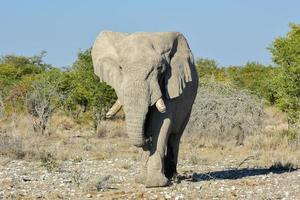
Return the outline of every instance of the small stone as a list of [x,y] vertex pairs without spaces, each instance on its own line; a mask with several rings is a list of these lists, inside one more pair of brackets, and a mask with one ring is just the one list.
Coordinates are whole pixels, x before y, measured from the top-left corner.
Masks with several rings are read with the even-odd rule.
[[33,180],[29,177],[26,176],[21,179],[26,182]]
[[63,180],[63,183],[72,183],[72,180]]
[[184,199],[184,198],[183,194],[179,194],[179,195],[175,197],[175,200]]
[[287,192],[284,193],[286,198],[287,197],[289,196],[289,192],[285,191]]
[[87,198],[91,198],[94,197],[90,194],[87,194],[86,196]]

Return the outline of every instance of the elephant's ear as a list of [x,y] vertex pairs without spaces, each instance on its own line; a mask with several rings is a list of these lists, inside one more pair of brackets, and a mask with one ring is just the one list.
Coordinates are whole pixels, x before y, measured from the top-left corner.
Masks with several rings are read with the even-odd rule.
[[119,59],[116,47],[117,47],[119,42],[127,35],[123,33],[121,33],[108,31],[104,31],[99,34],[92,48],[92,57],[94,69],[94,73],[99,77],[101,81],[105,82],[111,86],[116,90],[118,97],[120,97],[118,93],[119,88],[122,81],[122,73],[121,68],[119,65]]
[[186,40],[182,34],[179,34],[177,38],[175,40],[169,56],[170,58],[170,69],[168,69],[166,73],[165,78],[166,97],[170,99],[176,98],[177,97],[182,94],[183,91],[186,86],[186,82],[187,83],[192,81],[191,68],[194,64],[193,56]]

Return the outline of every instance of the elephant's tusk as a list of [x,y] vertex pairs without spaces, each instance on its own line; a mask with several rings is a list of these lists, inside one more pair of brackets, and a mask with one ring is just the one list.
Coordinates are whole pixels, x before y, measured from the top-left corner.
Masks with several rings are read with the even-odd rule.
[[164,102],[162,98],[160,98],[155,104],[159,112],[164,113],[166,112],[166,107]]
[[106,114],[106,118],[110,118],[114,116],[122,107],[122,105],[118,99],[114,104],[109,110]]

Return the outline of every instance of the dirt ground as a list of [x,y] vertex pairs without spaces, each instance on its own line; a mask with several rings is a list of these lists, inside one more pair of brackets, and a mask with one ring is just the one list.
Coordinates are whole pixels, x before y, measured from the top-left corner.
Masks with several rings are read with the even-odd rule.
[[[179,176],[168,187],[158,188],[146,188],[141,184],[135,182],[136,175],[142,172],[145,165],[142,153],[122,143],[117,144],[116,139],[106,139],[105,143],[110,143],[116,153],[101,158],[90,150],[84,150],[85,154],[71,159],[59,160],[53,154],[47,154],[40,160],[14,159],[2,156],[0,160],[0,199],[289,199],[293,200],[300,199],[300,171],[292,164],[284,164],[270,160],[260,153],[247,155],[247,151],[243,150],[244,147],[236,147],[229,149],[203,147],[192,156],[196,152],[191,151],[188,153],[184,151],[190,149],[187,143],[191,140],[184,140],[178,168]],[[77,142],[82,144],[81,139],[77,138]]]

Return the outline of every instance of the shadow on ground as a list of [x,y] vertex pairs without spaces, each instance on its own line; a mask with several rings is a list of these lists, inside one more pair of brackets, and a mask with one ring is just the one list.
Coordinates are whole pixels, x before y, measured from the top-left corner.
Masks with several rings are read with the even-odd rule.
[[240,179],[246,177],[256,176],[261,175],[266,175],[271,173],[276,174],[286,173],[298,170],[298,168],[296,168],[289,166],[275,166],[277,165],[266,168],[252,168],[232,169],[203,173],[194,173],[191,175],[180,175],[177,177],[178,181],[184,180],[194,182],[204,181],[215,180],[226,180],[224,179],[233,180]]

